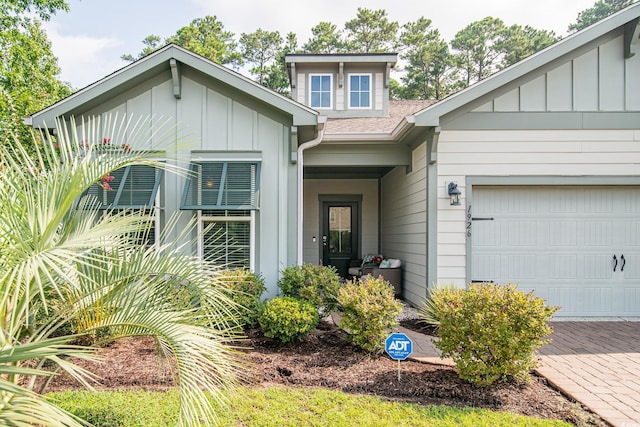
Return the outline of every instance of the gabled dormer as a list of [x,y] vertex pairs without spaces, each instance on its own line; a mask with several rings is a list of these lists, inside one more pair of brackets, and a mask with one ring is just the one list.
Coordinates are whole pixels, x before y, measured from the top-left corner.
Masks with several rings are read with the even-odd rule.
[[329,117],[383,117],[389,115],[389,90],[390,72],[397,62],[397,54],[393,53],[371,54],[290,54],[285,57],[290,83],[292,99],[308,106]]

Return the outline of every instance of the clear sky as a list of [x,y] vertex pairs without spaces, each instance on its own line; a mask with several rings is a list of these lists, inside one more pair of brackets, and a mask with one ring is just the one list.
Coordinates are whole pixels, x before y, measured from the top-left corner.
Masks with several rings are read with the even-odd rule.
[[68,0],[70,13],[57,13],[45,27],[62,70],[61,78],[76,88],[83,87],[126,65],[119,57],[126,52],[135,55],[143,49],[141,41],[151,33],[166,38],[196,18],[211,15],[215,15],[228,31],[234,32],[237,40],[242,33],[250,33],[259,28],[279,31],[283,36],[289,32],[296,32],[300,46],[311,36],[311,28],[322,21],[330,21],[342,29],[345,22],[356,17],[358,7],[387,10],[389,18],[402,24],[415,21],[422,16],[431,19],[434,27],[439,29],[445,39],[449,42],[456,33],[470,23],[488,16],[498,17],[508,25],[529,25],[538,29],[552,30],[564,37],[569,24],[575,21],[579,12],[594,5],[595,0],[361,0],[293,0],[286,2],[282,0]]

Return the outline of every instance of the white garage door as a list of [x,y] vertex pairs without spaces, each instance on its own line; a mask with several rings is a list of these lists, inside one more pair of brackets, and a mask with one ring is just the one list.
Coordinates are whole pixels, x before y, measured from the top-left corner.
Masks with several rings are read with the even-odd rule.
[[474,186],[471,210],[471,280],[476,281],[492,281],[496,283],[516,283],[524,291],[532,290],[550,304],[562,307],[556,316],[640,316],[640,187],[478,187]]

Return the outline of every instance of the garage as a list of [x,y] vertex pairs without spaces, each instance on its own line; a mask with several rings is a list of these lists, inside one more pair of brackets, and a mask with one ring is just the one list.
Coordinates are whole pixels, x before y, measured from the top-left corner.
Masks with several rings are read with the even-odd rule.
[[496,283],[516,283],[523,291],[533,291],[552,305],[562,306],[556,316],[591,317],[640,316],[640,186],[474,186],[472,200],[467,211],[470,221],[470,281],[488,281]]

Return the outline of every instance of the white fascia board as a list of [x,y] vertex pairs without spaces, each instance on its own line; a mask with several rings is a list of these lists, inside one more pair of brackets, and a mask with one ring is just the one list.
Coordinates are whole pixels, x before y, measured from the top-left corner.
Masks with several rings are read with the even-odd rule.
[[640,16],[640,2],[639,2],[602,20],[595,24],[566,38],[495,74],[415,114],[416,126],[438,126],[441,117],[448,113],[457,109],[543,66],[556,59],[568,54],[586,44],[601,37],[632,20]]

